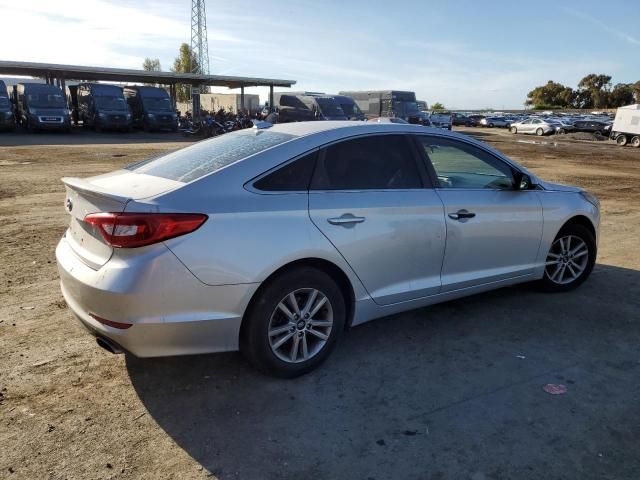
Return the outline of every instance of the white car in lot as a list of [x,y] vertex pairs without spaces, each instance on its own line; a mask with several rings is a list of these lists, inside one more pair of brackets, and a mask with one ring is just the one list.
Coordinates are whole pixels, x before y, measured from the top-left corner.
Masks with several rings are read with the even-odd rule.
[[520,133],[525,134],[534,134],[538,136],[541,136],[555,133],[557,126],[539,118],[530,118],[525,120],[511,124],[510,129],[511,133],[516,134]]

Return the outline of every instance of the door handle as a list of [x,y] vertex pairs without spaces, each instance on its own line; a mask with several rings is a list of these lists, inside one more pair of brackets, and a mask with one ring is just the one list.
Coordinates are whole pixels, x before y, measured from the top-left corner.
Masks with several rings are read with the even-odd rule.
[[341,216],[327,219],[328,222],[333,225],[345,226],[346,227],[353,226],[354,224],[361,223],[365,221],[365,217],[358,217],[353,215],[349,213],[346,213]]
[[462,209],[457,212],[448,214],[449,218],[460,221],[461,220],[473,218],[477,215],[464,209]]

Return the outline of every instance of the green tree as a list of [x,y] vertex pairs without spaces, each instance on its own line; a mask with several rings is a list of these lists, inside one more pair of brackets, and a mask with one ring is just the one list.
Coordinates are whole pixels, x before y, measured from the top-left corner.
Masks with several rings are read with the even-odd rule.
[[[179,55],[175,60],[171,70],[176,73],[190,73],[194,71],[198,72],[198,62],[190,47],[187,43],[182,43],[179,49]],[[178,84],[176,87],[177,100],[180,102],[184,102],[190,100],[190,85]]]
[[549,80],[545,85],[536,87],[528,93],[527,98],[526,105],[531,105],[537,108],[565,108],[573,105],[575,97],[575,93],[572,88],[568,87],[556,82]]
[[584,109],[588,109],[593,108],[593,101],[590,92],[583,90],[577,90],[575,94],[573,105],[574,108]]
[[617,83],[613,88],[609,94],[609,108],[615,108],[635,103],[634,102],[634,90],[631,84]]
[[590,74],[586,76],[579,82],[578,87],[580,91],[588,92],[591,99],[592,107],[597,108],[607,108],[609,101],[609,94],[611,87],[611,76],[603,74]]
[[445,110],[445,106],[441,103],[440,102],[436,102],[431,105],[431,109],[434,111],[443,110]]
[[635,101],[638,103],[640,103],[640,81],[638,81],[631,85],[632,90],[634,91]]
[[161,66],[160,61],[158,58],[152,59],[148,57],[143,61],[142,67],[143,65],[143,70],[148,71],[160,72],[161,70]]

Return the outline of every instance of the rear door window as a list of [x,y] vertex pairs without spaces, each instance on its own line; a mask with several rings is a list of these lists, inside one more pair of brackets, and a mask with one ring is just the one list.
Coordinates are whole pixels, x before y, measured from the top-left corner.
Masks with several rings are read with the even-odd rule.
[[268,191],[278,191],[282,192],[289,191],[307,191],[311,180],[317,156],[317,151],[295,160],[279,168],[273,172],[256,181],[253,185],[257,190]]
[[423,184],[409,140],[403,135],[379,135],[356,138],[337,143],[326,148],[318,163],[311,186],[311,190],[368,190],[413,189],[422,188]]
[[240,160],[296,138],[294,135],[264,130],[248,129],[219,136],[164,155],[125,167],[132,172],[156,176],[187,183],[214,172]]

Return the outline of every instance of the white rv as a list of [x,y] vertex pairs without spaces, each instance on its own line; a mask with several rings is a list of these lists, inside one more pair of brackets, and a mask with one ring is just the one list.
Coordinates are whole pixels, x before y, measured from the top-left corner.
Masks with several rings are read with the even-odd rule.
[[610,139],[615,140],[618,145],[623,146],[629,144],[634,147],[640,148],[640,104],[636,104],[621,107],[617,109],[616,116],[611,131]]

